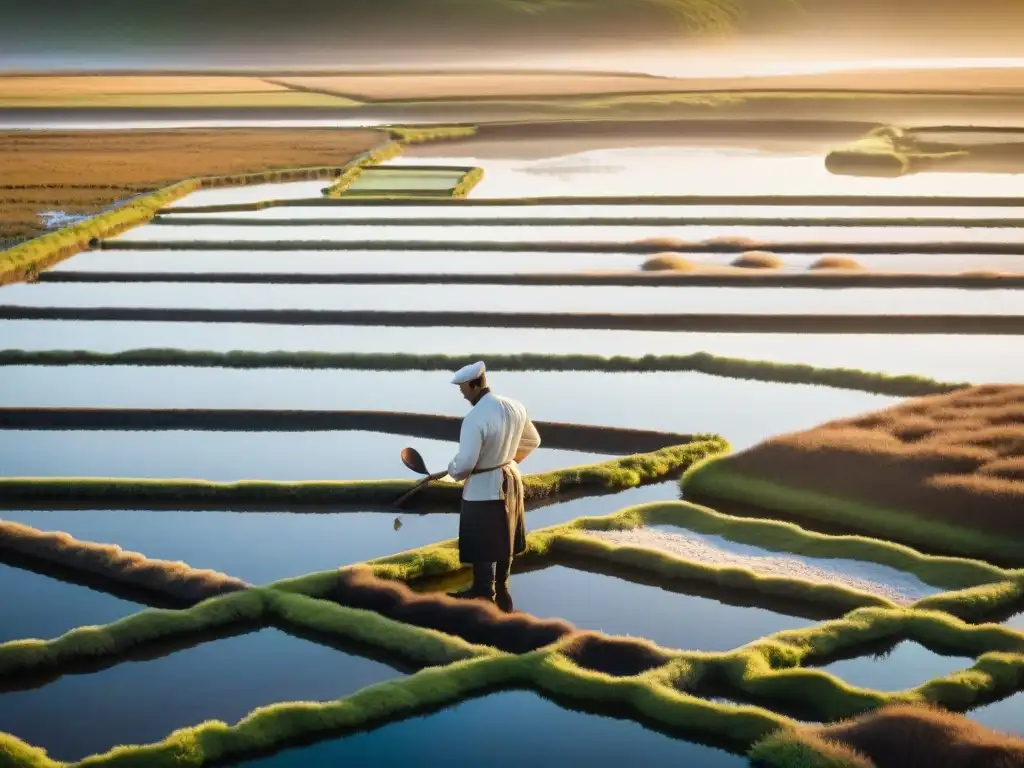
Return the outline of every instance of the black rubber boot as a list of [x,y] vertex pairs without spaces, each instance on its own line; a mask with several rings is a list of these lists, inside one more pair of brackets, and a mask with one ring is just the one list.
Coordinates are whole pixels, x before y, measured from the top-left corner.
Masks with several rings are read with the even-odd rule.
[[472,585],[468,589],[448,594],[449,596],[458,599],[481,599],[493,602],[495,598],[494,569],[494,563],[477,563],[473,565],[474,577]]

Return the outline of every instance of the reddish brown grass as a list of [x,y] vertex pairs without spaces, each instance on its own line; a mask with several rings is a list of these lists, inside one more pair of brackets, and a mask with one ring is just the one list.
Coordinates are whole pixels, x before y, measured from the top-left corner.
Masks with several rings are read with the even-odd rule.
[[844,747],[867,758],[875,768],[907,768],[914,766],[933,768],[1024,768],[1024,739],[993,731],[966,717],[934,707],[922,705],[890,705],[853,719],[809,730],[818,739]]
[[80,541],[63,532],[45,532],[14,522],[0,521],[0,549],[40,561],[93,574],[114,582],[143,588],[161,594],[191,602],[197,602],[214,596],[247,588],[249,584],[212,570],[194,569],[185,563],[150,559],[141,554],[122,550],[119,546]]
[[727,460],[735,470],[788,485],[882,507],[903,509],[923,518],[960,524],[1011,536],[1024,536],[1024,385],[985,385],[958,390],[947,394],[918,398],[886,410],[832,422],[805,431],[777,436]]
[[384,134],[373,130],[224,128],[212,130],[196,129],[114,131],[0,131],[0,239],[37,236],[46,230],[37,214],[51,209],[80,214],[93,213],[119,200],[195,176],[241,174],[276,169],[333,165],[339,166],[385,139]]

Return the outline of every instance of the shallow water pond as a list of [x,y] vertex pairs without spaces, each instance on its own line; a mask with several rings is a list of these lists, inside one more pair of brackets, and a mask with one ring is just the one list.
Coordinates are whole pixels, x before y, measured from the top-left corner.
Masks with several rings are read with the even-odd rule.
[[[0,583],[6,596],[3,607],[3,619],[0,623],[0,643],[24,639],[53,639],[79,626],[102,625],[118,620],[142,610],[147,606],[125,600],[94,589],[66,582],[0,562]],[[21,521],[5,512],[0,514],[0,519]]]
[[159,283],[121,283],[75,284],[44,283],[11,285],[3,288],[0,303],[9,306],[54,307],[111,307],[221,309],[283,309],[403,312],[440,311],[562,314],[576,312],[640,314],[833,314],[882,315],[892,313],[1018,315],[1023,310],[1019,291],[1004,289],[978,291],[951,289],[896,289],[856,288],[842,289],[609,286],[432,285],[426,290],[420,285],[242,285]]
[[[300,508],[294,512],[259,512],[151,510],[21,510],[0,512],[1,517],[47,531],[63,531],[81,540],[111,543],[156,559],[181,560],[196,568],[208,568],[257,584],[352,564],[455,538],[459,534],[457,513],[403,514],[398,531],[393,524],[399,512],[332,512],[320,510],[305,512]],[[675,483],[663,483],[607,495],[581,498],[527,510],[527,531],[568,521],[583,515],[604,515],[635,504],[678,497]],[[14,627],[29,626],[29,621],[70,623],[90,606],[88,601],[67,621],[58,613],[47,613],[45,599],[42,607],[14,606],[27,616],[13,619]],[[140,607],[110,598],[109,615],[117,619]],[[81,623],[106,623],[108,614],[102,613]],[[28,576],[15,575],[29,586],[37,584]],[[15,580],[0,569],[2,583]],[[101,603],[104,595],[90,592]],[[37,588],[51,588],[49,580]],[[85,588],[66,586],[65,591]]]
[[269,252],[220,251],[99,251],[84,253],[60,263],[53,271],[210,273],[214,272],[318,274],[352,273],[483,274],[508,273],[548,273],[604,270],[630,271],[639,269],[645,257],[626,254],[560,254],[529,252],[510,254],[459,252],[452,253],[328,251],[289,251],[286,259]]
[[392,205],[358,205],[266,207],[259,210],[177,214],[172,210],[160,215],[170,224],[177,215],[214,219],[295,219],[298,225],[305,219],[361,219],[426,218],[441,220],[453,218],[506,219],[539,218],[570,218],[584,221],[589,218],[610,218],[673,217],[690,220],[706,217],[744,217],[755,219],[810,217],[841,219],[873,217],[878,218],[939,218],[961,220],[1002,218],[1007,219],[1024,218],[1024,211],[1015,207],[883,206],[713,205],[645,204],[573,205],[546,204],[534,205],[495,205],[479,204],[403,205],[399,200]]
[[760,242],[824,242],[841,249],[843,244],[945,242],[1019,243],[1024,241],[1024,228],[996,228],[941,226],[896,227],[874,226],[788,226],[755,224],[735,225],[627,225],[621,226],[577,224],[514,225],[389,226],[384,220],[380,225],[348,226],[344,224],[259,226],[220,224],[174,224],[172,219],[166,223],[143,225],[104,239],[115,244],[120,241],[141,242],[187,241],[215,242],[319,241],[383,241],[398,244],[411,241],[476,242],[584,243],[589,242],[631,243],[652,238],[667,238],[693,243],[719,238],[745,238]]
[[[684,434],[710,432],[725,435],[737,450],[777,433],[811,427],[821,422],[893,405],[900,398],[825,387],[721,378],[695,373],[494,372],[489,377],[495,391],[522,401],[534,420],[678,432]],[[79,366],[64,368],[59,378],[50,367],[12,367],[3,371],[5,406],[62,406],[178,408],[240,408],[389,410],[462,416],[469,410],[445,372],[397,371],[255,370]],[[247,453],[262,466],[304,461],[327,477],[406,477],[410,473],[396,461],[400,448],[424,443],[429,468],[445,466],[455,451],[441,443],[398,436],[374,436],[354,433],[307,433],[252,433],[210,438],[238,453]],[[534,472],[588,462],[588,454],[556,451],[552,456],[543,446],[523,464],[524,471]],[[171,433],[158,433],[137,444],[155,448]],[[72,449],[58,446],[56,455],[69,454]],[[269,448],[276,439],[282,440],[280,449]],[[323,450],[325,456],[298,455]],[[26,432],[9,444],[14,449]],[[162,455],[173,453],[172,448],[160,448]],[[184,438],[167,438],[182,446]]]
[[[726,651],[779,631],[807,627],[817,621],[757,606],[760,598],[749,593],[735,598],[741,604],[732,604],[708,597],[677,592],[600,573],[595,573],[560,565],[552,565],[539,570],[523,573],[513,572],[509,585],[515,609],[542,618],[562,618],[580,628],[600,631],[610,635],[642,637],[668,648],[705,651]],[[451,592],[451,584],[444,587]]]
[[[107,272],[132,273],[151,272],[198,274],[221,273],[300,274],[472,274],[476,275],[638,271],[647,256],[631,254],[519,252],[515,253],[433,252],[289,251],[286,259],[267,251],[239,252],[231,250],[193,251],[98,251],[81,254],[54,267],[52,272]],[[853,257],[864,269],[883,271],[953,273],[980,269],[1024,273],[1024,256],[939,254],[927,255],[892,253],[860,255]],[[778,254],[783,263],[779,272],[792,273],[804,272],[821,257],[817,254]],[[733,254],[687,254],[685,260],[696,265],[710,267],[728,266],[738,257]]]
[[1014,695],[973,710],[965,714],[970,718],[991,728],[1008,733],[1024,736],[1024,690]]
[[347,696],[364,687],[401,676],[398,671],[382,663],[352,655],[269,628],[229,638],[217,639],[152,660],[130,661],[93,673],[68,675],[37,689],[4,692],[0,697],[0,731],[6,731],[34,745],[46,748],[54,759],[69,761],[107,750],[119,744],[145,744],[162,740],[176,729],[216,719],[233,724],[257,707],[284,701],[330,701]]
[[703,768],[741,768],[748,765],[745,757],[648,730],[635,722],[567,710],[529,691],[506,691],[459,703],[435,713],[389,724],[370,731],[281,752],[266,758],[242,764],[245,768],[294,768],[317,765],[439,765],[453,762],[453,744],[470,763],[506,768],[515,766],[632,765],[641,754],[644,766],[691,766]]
[[657,547],[682,557],[725,566],[749,568],[757,572],[773,575],[807,579],[818,582],[836,584],[874,593],[905,604],[946,590],[925,583],[914,575],[891,567],[857,559],[813,557],[794,554],[733,541],[722,536],[699,533],[674,525],[652,525],[634,531],[610,532],[602,536],[618,544]]
[[[263,480],[294,481],[303,480],[420,479],[401,463],[399,456],[402,447],[416,445],[430,469],[445,467],[457,450],[454,443],[372,432],[221,432],[187,431],[0,431],[0,476],[42,477],[61,476],[79,477],[190,478],[214,481]],[[541,448],[530,457],[529,471],[537,472],[605,460],[606,456]]]
[[950,381],[991,382],[1024,380],[1024,341],[1018,336],[1004,335],[806,334],[711,333],[564,329],[461,328],[457,330],[378,326],[298,326],[265,324],[96,321],[11,320],[2,322],[6,347],[29,350],[78,349],[109,353],[141,348],[178,348],[204,350],[304,351],[440,354],[478,356],[489,353],[588,354],[604,356],[681,355],[703,352],[732,357],[928,376]]
[[832,674],[854,686],[888,692],[910,689],[929,681],[972,666],[975,660],[969,657],[941,655],[913,641],[907,640],[899,643],[892,650],[879,654],[870,653],[854,658],[841,660],[816,667]]
[[[1017,194],[1017,182],[1014,174],[956,173],[930,173],[893,178],[870,178],[830,174],[820,153],[782,154],[739,148],[650,145],[586,151],[554,157],[543,157],[543,140],[535,141],[537,158],[504,159],[466,154],[431,157],[430,163],[449,165],[483,165],[486,174],[472,194],[476,198],[503,197],[527,197],[539,195],[684,195],[737,194],[737,180],[742,180],[742,194],[792,194],[965,195],[980,196]],[[388,161],[387,165],[422,164],[424,158],[399,156]],[[516,142],[521,153],[529,152],[528,142]]]

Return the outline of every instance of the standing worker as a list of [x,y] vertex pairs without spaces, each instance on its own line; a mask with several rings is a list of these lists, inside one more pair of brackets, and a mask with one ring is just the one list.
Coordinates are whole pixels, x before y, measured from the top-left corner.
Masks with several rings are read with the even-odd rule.
[[496,600],[501,607],[511,610],[508,582],[513,557],[526,551],[524,487],[518,465],[541,444],[541,439],[524,406],[515,400],[493,394],[488,385],[485,365],[482,361],[462,367],[452,380],[472,407],[462,422],[458,453],[449,465],[448,474],[456,480],[465,480],[461,505],[459,528],[460,561],[473,566],[473,584],[468,590],[453,593],[452,597]]

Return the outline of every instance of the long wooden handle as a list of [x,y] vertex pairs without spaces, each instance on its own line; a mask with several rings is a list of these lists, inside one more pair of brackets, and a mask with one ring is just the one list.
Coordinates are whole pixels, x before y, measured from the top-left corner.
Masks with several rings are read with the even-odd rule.
[[429,475],[419,482],[411,489],[400,497],[395,503],[395,507],[399,507],[405,501],[417,492],[425,485],[429,482],[443,477],[449,473],[445,471]]

